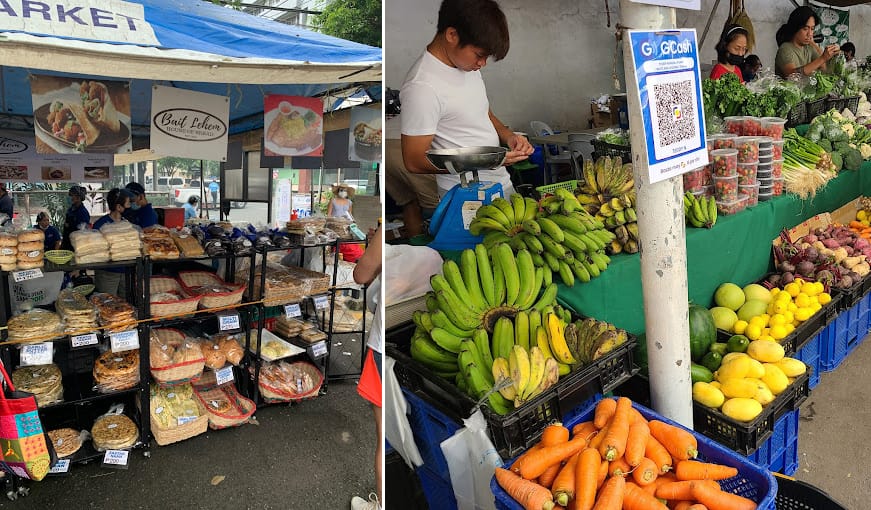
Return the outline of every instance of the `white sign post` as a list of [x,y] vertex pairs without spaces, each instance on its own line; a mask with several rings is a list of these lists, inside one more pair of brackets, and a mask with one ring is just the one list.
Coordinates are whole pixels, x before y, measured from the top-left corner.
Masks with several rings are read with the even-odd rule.
[[186,158],[216,161],[226,161],[229,118],[229,97],[154,85],[152,92],[151,125],[151,147],[156,153]]

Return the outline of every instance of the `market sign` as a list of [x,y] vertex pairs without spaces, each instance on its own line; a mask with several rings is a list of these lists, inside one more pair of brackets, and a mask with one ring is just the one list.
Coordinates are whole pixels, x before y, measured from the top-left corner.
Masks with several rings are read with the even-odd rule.
[[685,9],[697,10],[701,10],[701,0],[631,0],[632,2],[637,3],[647,4]]
[[363,161],[380,162],[382,157],[382,133],[381,110],[362,106],[358,106],[351,109],[349,140],[348,152],[350,161]]
[[849,41],[849,23],[850,11],[843,9],[836,9],[826,5],[822,5],[812,4],[811,6],[820,19],[820,22],[816,29],[816,34],[823,35],[822,47],[833,44],[842,45]]
[[27,132],[0,130],[0,181],[13,182],[73,182],[77,183],[96,182],[104,182],[111,179],[113,166],[113,156],[109,154],[39,154],[36,150],[36,143],[33,133]]
[[185,158],[215,161],[226,161],[228,140],[229,110],[229,97],[155,85],[152,92],[151,125],[150,146],[156,153]]
[[22,0],[0,0],[0,31],[11,31],[45,35],[64,38],[87,39],[98,41],[113,41],[122,43],[161,46],[151,26],[145,19],[143,4],[114,0],[64,0],[44,1]]
[[708,161],[706,145],[700,74],[695,29],[664,31],[629,31],[633,63],[637,81],[628,85],[639,98],[644,129],[645,146],[648,159],[649,181],[653,183],[671,178],[706,165]]
[[[264,155],[269,156],[307,156],[318,157],[323,156],[324,148],[323,115],[323,99],[297,96],[277,95],[267,95],[264,99]],[[294,164],[293,168],[304,168]]]

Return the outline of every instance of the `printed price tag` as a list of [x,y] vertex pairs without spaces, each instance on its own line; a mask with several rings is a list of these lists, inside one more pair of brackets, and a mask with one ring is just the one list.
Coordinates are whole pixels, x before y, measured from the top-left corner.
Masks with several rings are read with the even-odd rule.
[[229,383],[234,381],[233,368],[232,366],[226,366],[226,367],[216,370],[216,381],[219,386],[224,384]]
[[134,330],[112,333],[110,335],[111,350],[116,353],[139,348],[139,339],[138,330]]
[[128,462],[129,455],[129,451],[123,450],[106,450],[103,461],[103,465],[108,466],[127,466]]
[[298,303],[296,303],[285,305],[285,313],[287,318],[292,318],[299,317],[302,315],[300,306]]
[[224,315],[219,315],[219,326],[221,331],[233,330],[240,329],[240,319],[238,314],[228,314]]
[[69,471],[70,463],[70,459],[59,459],[55,465],[50,468],[49,473],[51,474],[64,474]]
[[191,416],[179,416],[177,419],[178,425],[181,426],[194,421],[198,418],[197,417]]
[[42,269],[36,268],[31,269],[16,271],[12,273],[14,281],[15,283],[39,278],[43,277]]
[[97,333],[87,333],[89,334],[76,335],[70,337],[71,343],[71,347],[73,348],[86,347],[84,346],[96,345],[100,342],[96,334]]
[[53,355],[53,346],[51,342],[42,342],[44,343],[22,345],[20,354],[21,360],[21,365],[25,366],[36,365],[44,365],[52,363]]
[[326,341],[323,340],[316,343],[311,346],[312,352],[312,356],[315,358],[321,358],[327,354],[327,350]]
[[314,303],[316,310],[323,310],[329,308],[329,300],[327,296],[318,296],[314,297]]

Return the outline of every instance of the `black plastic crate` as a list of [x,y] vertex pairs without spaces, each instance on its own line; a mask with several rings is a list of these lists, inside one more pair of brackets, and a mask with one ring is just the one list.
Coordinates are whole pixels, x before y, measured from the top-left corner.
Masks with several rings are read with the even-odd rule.
[[847,510],[845,507],[833,499],[825,492],[808,483],[783,476],[776,476],[778,489],[775,501],[777,510]]
[[[593,398],[611,390],[629,379],[638,370],[633,364],[633,352],[638,340],[630,334],[626,343],[584,368],[561,378],[558,383],[544,392],[533,400],[505,415],[499,415],[493,412],[484,403],[482,411],[488,423],[491,439],[502,457],[509,458],[528,448],[538,440],[543,430],[549,423],[561,419]],[[453,383],[436,375],[426,367],[414,360],[388,336],[386,355],[395,359],[394,372],[400,385],[420,396],[435,407],[460,423],[470,415],[476,404],[473,399],[459,390]]]
[[857,304],[871,289],[871,275],[867,275],[859,282],[847,289],[842,289],[838,288],[832,289],[840,296],[839,311],[848,310]]
[[852,97],[828,99],[826,101],[826,106],[825,110],[828,111],[834,109],[839,112],[841,112],[845,109],[849,109],[853,114],[857,113],[860,96],[850,96]]
[[807,371],[801,376],[796,378],[794,382],[772,402],[763,408],[762,413],[750,422],[739,422],[728,417],[719,410],[710,408],[693,401],[693,416],[694,430],[741,454],[750,455],[772,435],[775,423],[785,413],[799,408],[810,393],[809,384],[809,377],[813,368],[809,367]]
[[803,101],[795,105],[789,112],[787,116],[787,122],[786,127],[794,127],[807,122],[807,104]]
[[828,110],[826,107],[827,103],[827,99],[825,97],[816,100],[807,102],[806,104],[807,112],[806,121],[807,123],[811,122],[814,118],[820,115],[825,114]]
[[613,158],[618,156],[622,158],[623,163],[631,162],[631,146],[627,145],[620,145],[612,144],[598,139],[594,139],[590,142],[594,148],[594,153],[596,158],[605,156],[609,156]]

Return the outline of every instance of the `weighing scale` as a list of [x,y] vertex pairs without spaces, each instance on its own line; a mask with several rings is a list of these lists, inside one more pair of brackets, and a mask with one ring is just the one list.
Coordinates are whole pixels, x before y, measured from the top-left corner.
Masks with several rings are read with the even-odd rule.
[[[446,170],[453,175],[459,175],[461,183],[456,185],[442,197],[430,221],[429,230],[434,239],[428,246],[436,250],[455,251],[471,248],[482,241],[483,237],[471,235],[468,229],[471,221],[475,216],[478,208],[491,202],[496,197],[503,197],[503,189],[501,183],[491,182],[482,182],[478,180],[478,171],[499,168],[503,163],[508,149],[500,147],[466,147],[462,148],[431,150],[426,152],[427,159],[437,168]],[[470,171],[471,179],[467,178]]]

